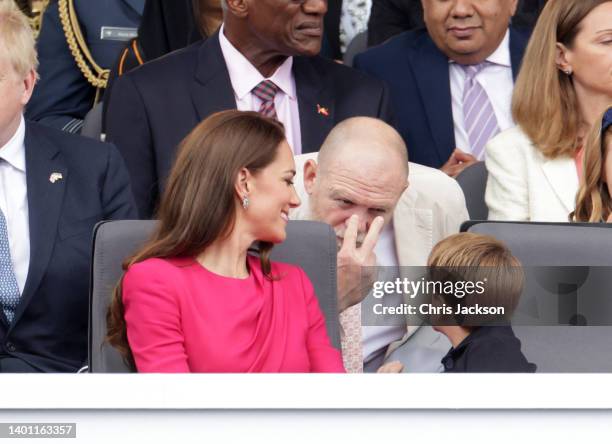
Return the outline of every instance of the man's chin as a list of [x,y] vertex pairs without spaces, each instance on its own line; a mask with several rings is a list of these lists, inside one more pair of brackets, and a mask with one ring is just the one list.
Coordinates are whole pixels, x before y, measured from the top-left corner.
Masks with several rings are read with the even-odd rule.
[[319,55],[322,45],[321,40],[317,40],[313,41],[306,42],[302,41],[295,45],[292,52],[294,56],[312,57]]

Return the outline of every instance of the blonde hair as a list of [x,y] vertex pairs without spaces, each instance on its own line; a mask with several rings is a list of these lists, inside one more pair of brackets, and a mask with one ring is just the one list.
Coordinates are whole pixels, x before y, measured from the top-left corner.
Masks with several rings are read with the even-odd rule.
[[581,31],[580,23],[595,7],[612,0],[554,0],[548,1],[539,18],[527,47],[513,93],[512,106],[513,118],[538,149],[548,158],[567,156],[571,157],[580,145],[579,132],[582,120],[578,108],[577,99],[571,77],[559,70],[556,64],[557,42],[571,48],[577,34]]
[[[607,146],[612,144],[612,127],[609,127],[603,134],[601,130],[602,118],[598,120],[591,131],[584,149],[583,168],[583,177],[576,198],[576,210],[569,215],[570,221],[579,222],[606,222],[612,211],[612,199],[609,192],[607,183],[604,181],[603,172]],[[612,178],[606,178],[606,181],[612,180]]]
[[436,322],[450,321],[448,325],[461,325],[466,327],[483,325],[490,322],[508,321],[518,304],[524,283],[524,276],[521,263],[511,252],[505,244],[491,236],[472,233],[459,233],[450,236],[437,243],[432,250],[428,258],[429,278],[434,281],[443,281],[484,282],[484,292],[469,294],[461,299],[451,294],[440,295],[446,304],[454,308],[460,303],[464,306],[504,307],[504,315],[453,315],[449,317],[444,316]]
[[35,47],[35,38],[26,16],[23,13],[15,4],[13,0],[0,0],[0,56],[5,57],[19,76],[26,77],[31,70],[37,71],[38,65],[38,59]]

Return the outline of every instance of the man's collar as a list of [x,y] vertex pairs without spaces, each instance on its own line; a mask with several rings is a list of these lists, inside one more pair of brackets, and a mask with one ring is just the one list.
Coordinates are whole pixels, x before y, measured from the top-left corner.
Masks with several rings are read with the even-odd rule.
[[[222,53],[226,63],[234,92],[239,100],[247,96],[258,84],[266,79],[250,62],[238,49],[234,47],[224,34],[224,24],[222,24],[219,33],[219,40]],[[282,91],[292,99],[296,99],[296,88],[292,73],[293,57],[288,57],[274,73],[269,79],[275,83]]]
[[[508,28],[502,41],[495,51],[484,60],[492,64],[506,67],[511,68],[510,41],[510,29]],[[458,63],[453,60],[449,58],[449,64],[454,63]]]
[[17,130],[11,139],[4,146],[0,148],[0,158],[5,161],[13,167],[25,173],[26,169],[24,140],[25,142],[25,121],[22,115],[21,118],[20,123]]

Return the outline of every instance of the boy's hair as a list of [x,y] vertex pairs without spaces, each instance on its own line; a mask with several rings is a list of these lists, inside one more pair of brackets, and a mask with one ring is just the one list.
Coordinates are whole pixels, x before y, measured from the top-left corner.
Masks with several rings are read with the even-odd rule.
[[[524,277],[521,263],[503,243],[491,236],[471,233],[459,233],[448,237],[437,244],[433,249],[428,259],[430,281],[448,283],[456,289],[462,288],[461,294],[444,292],[435,294],[437,304],[443,303],[452,308],[453,314],[459,304],[464,307],[503,307],[505,314],[493,315],[471,314],[465,315],[448,315],[436,319],[437,325],[460,325],[468,328],[490,323],[507,323],[518,304],[523,287]],[[465,291],[467,282],[473,283],[470,287],[474,291]]]

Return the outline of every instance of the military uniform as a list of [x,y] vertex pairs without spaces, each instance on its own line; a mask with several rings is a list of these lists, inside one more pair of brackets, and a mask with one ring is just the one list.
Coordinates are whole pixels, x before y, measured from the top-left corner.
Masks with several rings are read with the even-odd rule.
[[[27,118],[49,126],[72,132],[79,132],[82,126],[82,120],[103,92],[107,74],[104,71],[112,66],[126,43],[136,35],[144,6],[145,0],[53,0],[44,13],[41,30],[37,46],[40,63],[39,73],[40,79],[33,96],[26,110]],[[76,26],[69,26],[70,22],[70,17],[76,20]],[[72,48],[67,37],[73,33]],[[62,6],[69,14],[61,14]],[[80,32],[82,39],[77,38]],[[66,31],[66,24],[70,29]],[[80,58],[81,64],[76,62]]]

